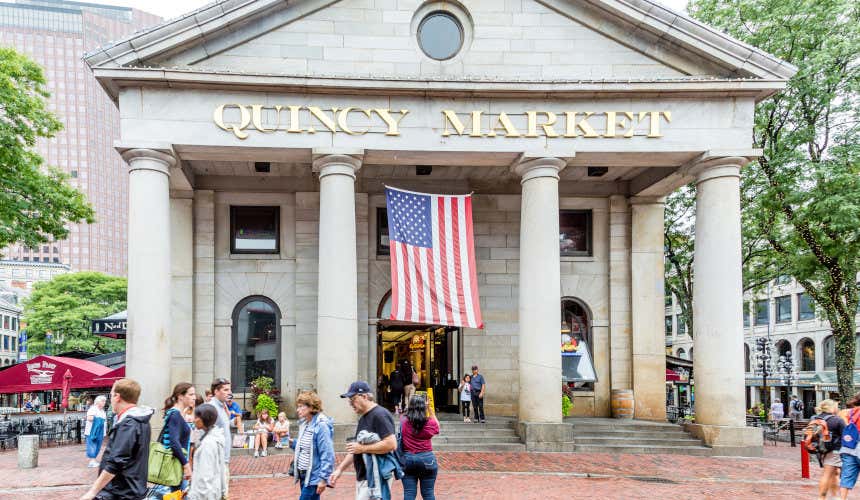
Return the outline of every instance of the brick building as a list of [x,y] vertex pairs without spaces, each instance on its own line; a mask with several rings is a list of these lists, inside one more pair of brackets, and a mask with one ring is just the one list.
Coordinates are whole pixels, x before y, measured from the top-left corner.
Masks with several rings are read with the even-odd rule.
[[111,101],[103,92],[82,59],[86,51],[159,22],[161,18],[135,9],[61,0],[19,0],[15,3],[0,3],[0,45],[8,45],[25,54],[43,66],[51,96],[48,107],[62,120],[64,128],[55,138],[41,142],[38,147],[47,164],[56,166],[71,176],[70,183],[84,193],[96,211],[97,223],[73,225],[69,237],[63,241],[46,243],[33,249],[17,245],[2,250],[2,257],[7,260],[68,265],[73,271],[93,270],[121,276],[127,273],[127,178],[123,160],[113,148],[113,141],[119,138],[119,115]]

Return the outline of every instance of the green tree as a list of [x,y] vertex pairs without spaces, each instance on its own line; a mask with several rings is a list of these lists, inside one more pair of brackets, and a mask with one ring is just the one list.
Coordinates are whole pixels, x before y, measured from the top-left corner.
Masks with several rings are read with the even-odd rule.
[[764,237],[771,254],[761,256],[766,261],[776,261],[782,272],[796,278],[815,302],[817,310],[829,321],[836,339],[837,375],[839,389],[843,400],[854,393],[855,317],[858,301],[857,273],[860,268],[860,149],[858,125],[860,121],[860,59],[860,3],[850,0],[693,0],[689,11],[696,18],[797,66],[799,70],[785,90],[756,106],[754,144],[764,150],[764,156],[743,171],[747,192],[752,194],[745,209],[744,228]]
[[36,283],[30,297],[24,301],[23,321],[27,322],[28,341],[27,346],[29,355],[37,355],[45,352],[45,335],[48,330],[65,338],[61,347],[65,350],[79,350],[103,353],[112,352],[124,349],[124,341],[95,336],[90,333],[90,320],[104,317],[126,309],[127,293],[127,280],[94,272],[82,272],[58,275],[50,281]]
[[68,223],[94,222],[94,213],[83,195],[67,183],[67,175],[55,168],[43,168],[43,158],[34,150],[38,139],[53,137],[63,126],[46,107],[46,100],[49,96],[42,70],[37,64],[10,48],[0,47],[0,187],[0,248],[19,242],[33,248],[46,241],[64,239],[69,232]]

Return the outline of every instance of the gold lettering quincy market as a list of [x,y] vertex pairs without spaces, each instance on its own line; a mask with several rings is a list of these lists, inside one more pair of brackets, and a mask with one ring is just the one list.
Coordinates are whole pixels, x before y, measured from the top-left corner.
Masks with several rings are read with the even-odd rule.
[[376,128],[388,136],[400,136],[400,122],[410,112],[406,110],[393,110],[381,108],[371,108],[367,109],[354,107],[338,108],[323,108],[315,106],[302,106],[223,104],[215,108],[212,121],[221,129],[233,133],[238,139],[246,139],[249,135],[247,130],[256,130],[263,133],[272,133],[277,132],[314,134],[318,132],[345,133],[349,135],[363,135]]
[[458,113],[452,110],[442,110],[442,137],[454,135],[476,137],[534,138],[538,137],[557,138],[631,138],[637,135],[649,138],[662,138],[661,126],[662,122],[671,123],[671,111],[624,111],[590,112],[568,111],[557,113],[546,111],[527,111],[523,114],[510,114],[502,111],[496,115],[485,115],[480,110],[469,113]]

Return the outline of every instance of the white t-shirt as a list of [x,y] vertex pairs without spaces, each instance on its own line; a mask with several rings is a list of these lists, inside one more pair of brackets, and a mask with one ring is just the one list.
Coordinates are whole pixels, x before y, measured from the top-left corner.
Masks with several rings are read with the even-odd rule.
[[[88,418],[91,416],[94,418],[101,418],[106,420],[106,414],[104,410],[97,407],[98,406],[92,405],[87,412],[87,418],[84,435],[89,436],[93,421]],[[106,436],[107,426],[103,424],[103,431]]]
[[461,392],[460,397],[460,401],[471,401],[471,390],[470,385],[471,384],[463,382],[464,386]]

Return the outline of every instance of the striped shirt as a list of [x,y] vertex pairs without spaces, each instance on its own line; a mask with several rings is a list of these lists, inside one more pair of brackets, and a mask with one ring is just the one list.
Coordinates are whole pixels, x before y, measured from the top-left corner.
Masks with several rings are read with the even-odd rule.
[[308,471],[311,459],[310,455],[312,446],[313,433],[308,429],[306,429],[301,435],[297,444],[298,455],[297,458],[297,470],[302,471]]

